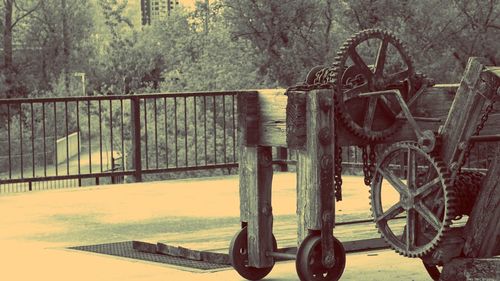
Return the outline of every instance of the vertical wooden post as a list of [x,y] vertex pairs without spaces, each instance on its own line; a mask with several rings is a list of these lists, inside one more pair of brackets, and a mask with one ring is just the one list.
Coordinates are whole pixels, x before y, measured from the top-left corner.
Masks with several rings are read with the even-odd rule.
[[466,241],[464,247],[464,253],[467,257],[474,258],[480,257],[483,258],[491,257],[500,254],[500,144],[496,145],[495,157],[489,167],[488,172],[483,180],[481,189],[479,193],[470,216],[465,227],[465,235]]
[[[276,149],[277,155],[277,159],[286,161],[288,157],[288,152],[287,148],[283,147],[277,147]],[[279,167],[281,172],[285,172],[288,171],[288,166],[286,162],[282,162],[284,163],[279,164]]]
[[140,99],[137,97],[131,97],[131,129],[132,151],[132,168],[134,172],[133,178],[134,182],[142,182],[142,173],[141,150],[141,133],[140,126],[141,128],[140,121]]
[[271,147],[259,147],[247,148],[247,159],[252,158],[251,164],[246,167],[252,175],[249,180],[253,181],[252,188],[248,190],[249,208],[248,233],[248,243],[249,265],[258,268],[273,266],[273,258],[266,256],[266,252],[273,250],[272,230],[273,222],[271,199],[271,192],[273,172],[272,163],[272,152]]
[[273,258],[266,256],[266,252],[273,250],[272,226],[273,222],[271,199],[271,192],[273,171],[272,162],[272,151],[271,147],[258,145],[259,137],[259,101],[257,93],[248,93],[237,95],[238,118],[239,157],[240,203],[240,219],[243,225],[247,225],[248,241],[248,250],[249,266],[259,268],[271,267],[274,262]]
[[[298,243],[300,244],[310,231],[321,230],[324,225],[329,225],[333,227],[334,210],[333,177],[332,169],[334,164],[332,150],[331,127],[329,111],[331,107],[331,92],[327,91],[312,91],[307,93],[306,102],[306,142],[305,149],[298,150],[297,175],[297,204],[298,226]],[[322,199],[322,193],[330,200],[326,206]]]
[[484,67],[479,58],[470,58],[466,69],[445,123],[441,129],[442,141],[443,150],[441,156],[452,172],[452,179],[456,175],[457,169],[461,163],[459,163],[464,154],[464,150],[478,123],[480,114],[482,113],[482,108],[490,94],[487,90],[487,84],[481,78]]

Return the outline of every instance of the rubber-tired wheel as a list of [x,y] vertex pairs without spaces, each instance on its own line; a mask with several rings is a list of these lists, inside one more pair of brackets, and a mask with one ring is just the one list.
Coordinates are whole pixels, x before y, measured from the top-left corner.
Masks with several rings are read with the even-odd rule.
[[315,280],[334,281],[339,280],[343,273],[345,267],[346,257],[345,251],[340,241],[334,237],[334,244],[335,264],[330,268],[326,268],[322,262],[322,258],[321,235],[311,234],[306,237],[301,244],[297,252],[296,265],[297,273],[301,281],[317,281]]
[[[271,271],[274,265],[270,267],[264,268],[260,268],[252,267],[248,266],[248,236],[247,227],[244,227],[236,233],[232,240],[230,244],[229,253],[229,258],[232,266],[240,275],[246,279],[251,280],[259,280],[263,278],[268,275]],[[273,234],[273,250],[276,251],[277,249],[277,243],[275,238]]]

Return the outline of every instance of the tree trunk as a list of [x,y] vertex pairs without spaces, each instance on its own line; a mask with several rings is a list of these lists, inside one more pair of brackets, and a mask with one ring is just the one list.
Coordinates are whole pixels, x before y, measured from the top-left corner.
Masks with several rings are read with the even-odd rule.
[[13,62],[12,32],[12,20],[13,4],[13,0],[7,0],[3,2],[5,3],[4,12],[5,19],[4,24],[3,40],[4,58],[4,70],[6,89],[6,96],[9,97],[13,94],[14,75]]
[[63,41],[63,70],[64,74],[65,88],[66,92],[68,91],[70,87],[69,74],[68,65],[69,67],[70,46],[68,30],[67,14],[66,5],[66,0],[61,0],[62,16]]

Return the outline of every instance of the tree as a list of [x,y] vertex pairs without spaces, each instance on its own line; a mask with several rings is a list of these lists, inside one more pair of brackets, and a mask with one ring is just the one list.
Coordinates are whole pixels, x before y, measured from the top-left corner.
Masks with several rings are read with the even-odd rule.
[[308,0],[294,1],[289,0],[283,1],[274,1],[240,0],[230,1],[223,1],[225,8],[225,17],[229,24],[233,38],[243,38],[249,40],[262,55],[257,64],[260,75],[266,76],[275,81],[281,86],[290,86],[304,79],[305,75],[313,66],[331,63],[333,56],[332,51],[338,44],[335,39],[345,32],[336,28],[337,8],[333,0],[323,1],[312,1]]
[[[16,94],[22,94],[15,89],[19,88],[16,84],[16,70],[13,58],[13,31],[17,24],[36,10],[42,1],[33,2],[29,8],[20,5],[17,0],[3,0],[4,21],[2,26],[3,30],[3,43],[4,57],[3,59],[4,63],[3,68],[5,80],[5,93],[6,97],[16,96]],[[32,2],[34,1],[27,1]]]
[[433,1],[429,0],[417,1],[390,1],[368,0],[345,1],[342,24],[346,28],[363,29],[367,28],[378,27],[393,31],[410,46],[410,51],[415,59],[417,69],[426,73],[441,82],[455,82],[462,73],[469,57],[478,56],[487,58],[490,64],[498,64],[500,55],[500,7],[497,0],[469,1],[463,0]]

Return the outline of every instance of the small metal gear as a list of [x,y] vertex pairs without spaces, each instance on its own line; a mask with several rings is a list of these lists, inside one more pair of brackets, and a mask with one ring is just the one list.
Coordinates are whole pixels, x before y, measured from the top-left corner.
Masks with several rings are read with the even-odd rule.
[[[415,142],[402,142],[391,145],[384,153],[376,168],[371,187],[371,204],[373,217],[377,227],[382,236],[395,251],[407,257],[421,257],[435,249],[449,230],[456,213],[456,198],[451,182],[449,173],[444,162],[424,151]],[[405,225],[401,225],[395,218],[402,213],[406,213]],[[388,205],[385,201],[398,201]]]
[[409,100],[415,91],[415,76],[412,59],[403,43],[392,33],[378,29],[369,29],[357,33],[345,42],[338,53],[329,76],[328,80],[334,83],[336,97],[335,101],[336,111],[342,121],[351,132],[360,137],[369,140],[382,140],[396,132],[400,123],[395,117],[400,111],[399,103],[391,97],[380,96],[376,97],[360,97],[359,94],[363,93],[393,89],[399,89],[405,101]]

